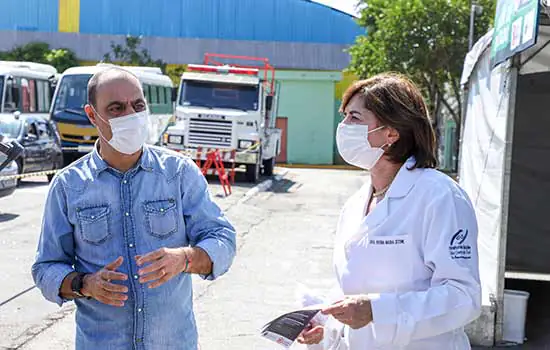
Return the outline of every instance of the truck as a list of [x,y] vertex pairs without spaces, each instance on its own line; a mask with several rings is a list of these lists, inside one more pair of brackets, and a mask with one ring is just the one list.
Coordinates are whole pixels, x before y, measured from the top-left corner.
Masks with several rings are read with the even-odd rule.
[[[205,160],[209,151],[218,150],[225,154],[224,161],[227,166],[244,167],[247,181],[254,183],[258,181],[262,172],[266,176],[272,176],[276,158],[279,154],[281,146],[281,130],[275,127],[277,112],[279,86],[275,80],[275,70],[267,58],[263,58],[206,53],[203,64],[190,64],[182,75],[176,98],[175,122],[167,128],[162,144],[167,148],[185,153],[198,162]],[[236,153],[234,159],[230,159],[232,152]]]

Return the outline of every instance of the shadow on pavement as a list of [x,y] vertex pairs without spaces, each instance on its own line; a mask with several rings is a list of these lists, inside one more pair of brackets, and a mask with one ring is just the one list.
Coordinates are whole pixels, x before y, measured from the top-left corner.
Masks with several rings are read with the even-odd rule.
[[20,216],[17,214],[4,213],[0,213],[0,223],[7,222],[15,219]]
[[46,178],[45,177],[42,181],[42,178],[36,178],[38,179],[28,180],[21,180],[21,181],[18,186],[18,188],[32,188],[46,186],[48,185],[48,182]]
[[295,188],[294,186],[298,183],[288,178],[283,178],[282,180],[276,181],[274,185],[269,191],[270,192],[282,194],[283,193],[289,193],[291,188],[295,190],[302,186],[299,183]]
[[[263,176],[262,175],[257,183],[252,183],[247,181],[243,172],[236,172],[235,176],[235,180],[234,184],[231,184],[232,187],[239,188],[248,189],[252,188],[262,182],[272,177]],[[206,178],[209,184],[217,185],[221,185],[219,179],[217,175],[207,175]]]

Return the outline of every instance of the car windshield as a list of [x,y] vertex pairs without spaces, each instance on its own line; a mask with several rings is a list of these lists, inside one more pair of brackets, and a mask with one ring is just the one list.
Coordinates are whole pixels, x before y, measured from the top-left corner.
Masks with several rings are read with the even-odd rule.
[[54,104],[54,112],[63,111],[71,113],[84,114],[84,107],[87,102],[87,84],[92,75],[90,74],[83,74],[81,75],[71,75],[65,76],[61,79],[59,89]]
[[212,108],[225,108],[249,111],[254,111],[258,110],[258,101],[259,89],[258,85],[250,85],[216,82],[194,81],[189,80],[184,82],[181,90],[180,105],[185,106],[194,106]]
[[0,119],[0,135],[11,138],[17,138],[19,135],[21,130],[22,124],[23,124],[21,120],[11,120],[7,121]]

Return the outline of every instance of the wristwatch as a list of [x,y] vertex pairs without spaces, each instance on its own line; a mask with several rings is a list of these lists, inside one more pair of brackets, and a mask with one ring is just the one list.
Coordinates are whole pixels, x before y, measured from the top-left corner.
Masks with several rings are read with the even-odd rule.
[[84,273],[77,273],[77,275],[72,279],[71,284],[71,289],[74,294],[79,298],[84,298],[87,296],[84,296],[81,292],[82,287],[83,289],[83,283],[84,277],[87,275]]

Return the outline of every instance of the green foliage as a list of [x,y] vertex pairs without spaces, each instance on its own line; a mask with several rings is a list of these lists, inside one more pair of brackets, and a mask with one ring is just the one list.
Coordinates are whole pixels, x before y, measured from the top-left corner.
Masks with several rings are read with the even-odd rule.
[[79,65],[77,56],[73,51],[66,49],[54,49],[46,54],[46,62],[54,66],[59,71],[57,72],[62,72],[69,68],[74,67]]
[[119,44],[111,43],[111,52],[104,54],[104,58],[103,61],[111,63],[116,62],[117,64],[131,66],[148,66],[161,68],[162,72],[166,73],[166,63],[161,60],[153,60],[148,50],[146,49],[140,49],[142,39],[141,37],[127,36],[123,45]]
[[64,48],[54,49],[50,48],[49,44],[42,42],[32,42],[25,45],[16,47],[13,50],[5,52],[0,52],[0,60],[17,61],[24,61],[49,64],[55,67],[60,73],[67,69],[79,65],[76,55],[73,51]]
[[[422,89],[428,101],[432,113],[436,111],[440,102],[448,111],[455,121],[459,121],[461,113],[460,78],[465,57],[468,51],[468,41],[470,14],[470,0],[360,0],[359,5],[362,13],[357,23],[366,28],[367,35],[358,37],[355,45],[350,48],[351,60],[350,70],[362,78],[368,77],[382,72],[393,71],[404,73],[415,81]],[[475,39],[485,34],[492,24],[495,11],[495,0],[477,0],[478,5],[483,7],[483,13],[475,17]]]

